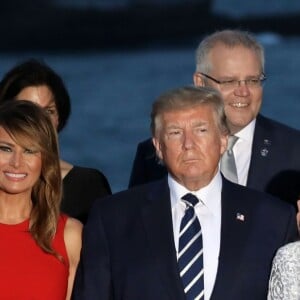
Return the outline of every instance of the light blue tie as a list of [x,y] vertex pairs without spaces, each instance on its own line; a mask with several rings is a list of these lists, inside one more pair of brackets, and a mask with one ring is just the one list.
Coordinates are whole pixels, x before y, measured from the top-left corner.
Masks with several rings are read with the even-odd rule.
[[233,151],[233,148],[238,139],[238,137],[231,135],[230,137],[229,135],[227,149],[223,154],[221,159],[220,166],[221,171],[225,177],[227,179],[235,183],[238,183],[237,169],[236,166],[235,159]]
[[197,197],[190,193],[182,197],[183,200],[186,205],[185,214],[181,221],[179,237],[178,258],[178,264],[187,300],[204,300],[204,279],[203,256],[203,250],[202,235],[200,223],[194,211],[194,207],[199,201]]

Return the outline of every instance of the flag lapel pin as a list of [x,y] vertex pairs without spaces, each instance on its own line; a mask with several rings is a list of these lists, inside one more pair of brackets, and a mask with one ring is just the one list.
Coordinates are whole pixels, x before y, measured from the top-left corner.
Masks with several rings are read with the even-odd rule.
[[236,216],[236,220],[243,222],[245,221],[245,216],[243,214],[239,213],[237,213]]

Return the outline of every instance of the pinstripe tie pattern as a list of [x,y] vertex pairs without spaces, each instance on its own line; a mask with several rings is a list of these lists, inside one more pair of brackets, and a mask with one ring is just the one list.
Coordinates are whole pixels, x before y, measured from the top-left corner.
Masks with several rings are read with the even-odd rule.
[[185,214],[181,221],[179,237],[178,258],[178,264],[187,300],[204,300],[204,279],[203,256],[203,252],[202,235],[200,223],[194,211],[194,207],[199,201],[195,195],[189,193],[182,197],[182,198],[186,205],[186,209]]

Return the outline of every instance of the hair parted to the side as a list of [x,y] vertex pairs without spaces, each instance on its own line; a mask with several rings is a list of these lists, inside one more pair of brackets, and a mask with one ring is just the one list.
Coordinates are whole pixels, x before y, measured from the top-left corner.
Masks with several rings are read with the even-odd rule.
[[167,91],[158,97],[152,106],[151,119],[151,129],[153,137],[157,137],[161,128],[161,123],[160,118],[163,113],[179,110],[189,109],[195,107],[201,106],[208,105],[212,107],[216,117],[217,124],[219,129],[222,134],[228,134],[229,130],[226,121],[226,116],[225,116],[223,100],[220,92],[210,87],[204,87],[186,86]]
[[197,48],[196,53],[196,72],[210,73],[212,67],[209,56],[211,50],[217,45],[222,44],[227,47],[230,48],[241,46],[254,51],[260,61],[261,67],[261,72],[264,72],[265,59],[264,54],[264,48],[256,39],[252,34],[246,31],[239,30],[235,30],[225,29],[227,30],[217,31],[207,36],[202,40]]
[[56,131],[44,110],[34,103],[27,101],[20,100],[18,101],[8,101],[0,105],[0,125],[11,137],[16,143],[25,148],[29,148],[33,147],[41,152],[42,168],[40,178],[35,184],[32,191],[32,209],[30,217],[30,226],[29,230],[36,243],[46,252],[52,254],[61,260],[61,255],[55,252],[52,246],[52,241],[56,232],[59,215],[59,210],[62,193],[62,184],[59,160],[59,153],[57,135]]
[[23,89],[30,87],[42,86],[43,85],[47,86],[52,93],[58,114],[58,132],[64,128],[69,118],[71,111],[71,103],[69,94],[61,77],[51,68],[44,62],[33,59],[29,59],[20,64],[17,65],[6,73],[0,83],[0,103],[14,99]]

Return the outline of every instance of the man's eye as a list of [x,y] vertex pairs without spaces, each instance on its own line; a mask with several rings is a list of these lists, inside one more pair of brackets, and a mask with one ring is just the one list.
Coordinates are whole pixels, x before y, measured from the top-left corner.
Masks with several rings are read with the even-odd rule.
[[249,79],[248,81],[247,79],[247,84],[250,85],[255,85],[253,86],[258,85],[260,84],[260,79]]
[[169,131],[167,134],[168,137],[171,138],[179,138],[181,136],[182,132],[179,130],[171,130],[173,131]]
[[180,134],[180,131],[172,131],[168,133],[171,135],[176,135]]
[[197,134],[203,134],[201,133],[207,132],[207,128],[203,127],[198,127],[200,128],[196,128],[195,131]]
[[224,81],[223,80],[222,85],[227,86],[231,86],[236,85],[237,81],[235,80],[226,80],[228,81]]

